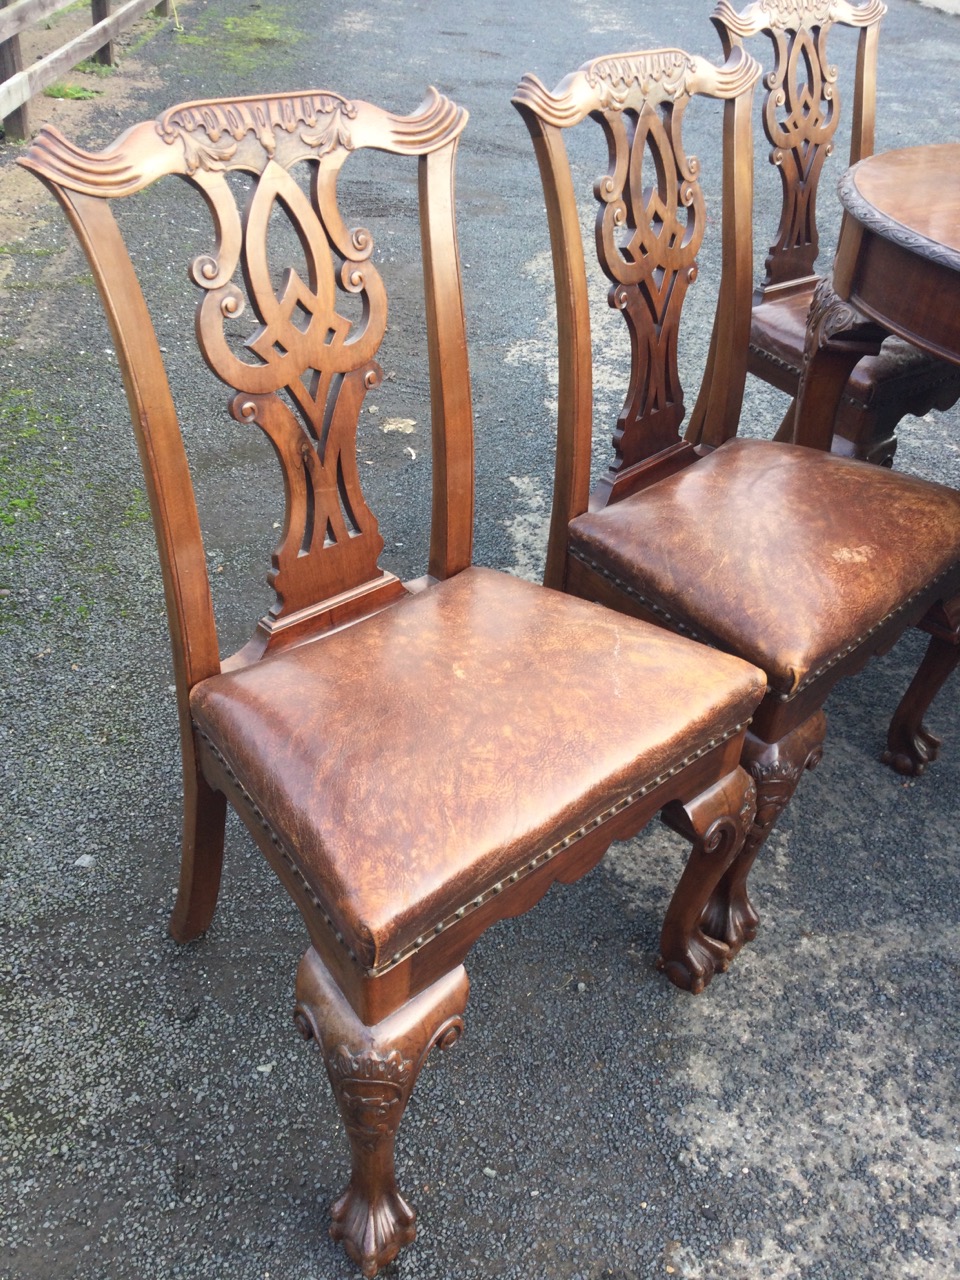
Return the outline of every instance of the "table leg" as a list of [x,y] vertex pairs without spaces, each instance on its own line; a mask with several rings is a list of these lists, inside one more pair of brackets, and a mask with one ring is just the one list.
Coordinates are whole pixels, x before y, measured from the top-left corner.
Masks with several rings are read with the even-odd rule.
[[[795,403],[793,442],[826,451],[831,449],[834,424],[843,391],[855,366],[864,355],[876,355],[888,333],[880,326],[864,317],[835,293],[828,277],[817,285],[808,316],[802,374]],[[777,438],[782,438],[785,433],[782,426]]]

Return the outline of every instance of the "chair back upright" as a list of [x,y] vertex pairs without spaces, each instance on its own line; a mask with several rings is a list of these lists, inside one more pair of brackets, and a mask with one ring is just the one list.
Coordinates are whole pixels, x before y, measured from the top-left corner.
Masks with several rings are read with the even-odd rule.
[[[722,67],[674,48],[596,58],[565,78],[551,94],[534,75],[524,76],[513,99],[533,138],[546,200],[556,286],[560,381],[555,486],[545,582],[555,588],[564,586],[568,523],[580,513],[624,497],[696,460],[694,447],[679,436],[685,410],[676,357],[680,319],[687,288],[695,279],[706,218],[698,161],[683,150],[682,125],[690,100],[699,94],[723,101],[722,273],[709,360],[690,425],[697,443],[714,447],[736,433],[745,381],[752,283],[752,93],[761,68],[741,47],[735,47]],[[579,212],[563,132],[590,117],[601,124],[610,156],[607,173],[596,181],[596,248],[601,268],[610,282],[608,301],[626,320],[632,342],[628,391],[613,436],[614,457],[606,474],[590,495],[590,461],[593,418],[589,302]]]

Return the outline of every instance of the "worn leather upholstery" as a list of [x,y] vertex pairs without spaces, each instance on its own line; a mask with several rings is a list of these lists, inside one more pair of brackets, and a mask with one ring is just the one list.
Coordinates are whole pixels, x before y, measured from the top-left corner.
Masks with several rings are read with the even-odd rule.
[[764,668],[772,688],[785,695],[795,693],[807,678],[831,663],[960,559],[960,492],[935,484],[812,449],[760,440],[734,439],[679,473],[602,510],[579,517],[570,524],[571,552],[598,567],[699,636]]
[[198,684],[190,696],[195,723],[264,814],[360,962],[374,969],[495,883],[641,786],[748,720],[765,689],[764,674],[750,665],[636,620],[493,571],[473,567],[346,630]]
[[[897,400],[923,396],[943,384],[956,385],[960,379],[955,367],[926,353],[899,338],[891,336],[884,343],[878,355],[863,357],[854,368],[844,392],[844,398],[867,408],[873,407],[878,398],[894,396]],[[775,369],[762,371],[766,380],[791,394],[796,392],[802,367],[807,315],[812,297],[812,289],[755,305],[752,313],[750,341],[751,369],[758,373],[758,361],[773,362]]]

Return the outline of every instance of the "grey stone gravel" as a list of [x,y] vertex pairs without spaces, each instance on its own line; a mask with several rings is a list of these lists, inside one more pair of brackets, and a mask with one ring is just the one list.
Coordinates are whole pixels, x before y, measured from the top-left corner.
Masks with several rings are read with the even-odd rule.
[[[660,920],[685,852],[681,840],[658,826],[615,850],[593,874],[484,936],[471,955],[467,1037],[425,1068],[400,1135],[399,1181],[420,1212],[420,1239],[385,1274],[413,1279],[479,1277],[895,1280],[960,1277],[958,1052],[960,740],[954,681],[929,718],[946,740],[943,757],[921,781],[900,780],[876,763],[886,722],[923,649],[916,634],[831,696],[829,747],[763,854],[753,877],[762,933],[699,1000],[675,991],[653,969]],[[305,940],[297,915],[237,823],[230,823],[222,908],[204,941],[178,948],[165,933],[177,875],[179,762],[160,578],[115,359],[82,256],[40,186],[11,166],[18,149],[0,143],[0,429],[22,493],[35,493],[35,519],[19,518],[0,561],[0,804],[3,810],[0,976],[0,1278],[13,1279],[339,1280],[357,1273],[326,1237],[327,1207],[347,1174],[344,1139],[319,1061],[291,1027],[293,977]],[[535,70],[549,86],[590,55],[669,43],[717,53],[701,0],[619,7],[601,2],[518,6],[490,0],[317,4],[195,0],[181,8],[184,36],[162,26],[94,104],[56,103],[56,123],[81,145],[102,146],[129,124],[186,98],[318,86],[410,111],[432,81],[472,111],[459,159],[458,192],[478,435],[477,560],[533,576],[540,572],[549,504],[551,409],[556,382],[545,222],[529,140],[508,99],[521,73]],[[216,384],[191,364],[188,257],[209,247],[202,209],[159,193],[123,215],[143,253],[171,367],[190,376],[180,406],[197,479],[224,650],[241,645],[270,596],[262,582],[277,510],[268,448],[223,416]],[[960,18],[891,0],[881,45],[878,149],[960,136]],[[397,378],[379,390],[361,442],[392,569],[421,573],[427,448],[424,368],[405,378],[405,340],[390,327]],[[414,234],[411,177],[374,160],[360,174],[356,204],[387,258],[399,263]],[[898,466],[960,485],[960,410],[903,424]],[[598,328],[597,466],[619,401],[623,336]],[[705,353],[716,256],[705,247],[683,366],[693,388]],[[717,116],[690,112],[687,138],[714,193]],[[768,434],[784,407],[774,392],[750,385],[745,429]],[[600,151],[582,150],[577,172],[599,173]],[[849,73],[850,43],[837,33],[836,62]],[[413,419],[412,433],[382,431],[387,419]],[[758,142],[758,183],[769,178]]]

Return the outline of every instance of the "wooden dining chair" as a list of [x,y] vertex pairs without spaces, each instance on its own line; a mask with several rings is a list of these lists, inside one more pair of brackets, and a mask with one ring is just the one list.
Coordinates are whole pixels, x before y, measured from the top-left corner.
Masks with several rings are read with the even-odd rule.
[[[433,90],[415,114],[402,117],[326,91],[189,103],[133,128],[102,153],[88,153],[46,128],[21,159],[60,201],[88,257],[114,338],[145,473],[165,586],[179,702],[185,798],[181,883],[170,929],[179,941],[194,938],[209,926],[218,894],[226,802],[232,803],[303,916],[310,940],[296,983],[296,1026],[319,1045],[353,1153],[350,1183],[333,1208],[333,1234],[370,1277],[415,1236],[414,1214],[396,1187],[393,1140],[425,1056],[459,1038],[467,996],[466,952],[489,925],[529,909],[555,881],[571,882],[595,865],[612,841],[633,834],[658,812],[692,842],[692,852],[664,920],[661,961],[675,982],[698,990],[726,954],[699,926],[704,905],[740,848],[754,816],[755,787],[739,764],[747,724],[765,689],[757,667],[622,615],[472,564],[473,478],[472,414],[453,203],[454,155],[467,113]],[[199,354],[228,389],[232,418],[267,433],[280,465],[287,506],[270,578],[277,599],[240,652],[220,660],[199,521],[177,411],[143,292],[111,207],[168,174],[184,178],[207,202],[217,245],[191,263]],[[369,231],[344,222],[337,187],[346,160],[363,147],[417,160],[432,422],[433,492],[428,575],[406,585],[378,565],[383,540],[360,487],[355,439],[365,394],[382,382],[377,356],[387,323],[387,297]],[[290,223],[302,250],[305,272],[269,260],[276,221]],[[163,227],[157,224],[133,250],[147,262]],[[235,201],[235,173],[252,184],[243,209]],[[369,199],[369,178],[352,189]],[[236,327],[252,312],[242,343]]]
[[[850,165],[873,153],[878,36],[886,5],[877,0],[854,4],[846,0],[755,0],[738,12],[728,0],[720,0],[711,16],[727,54],[736,43],[763,35],[772,44],[773,66],[764,79],[763,129],[770,146],[769,161],[779,175],[782,193],[779,226],[766,258],[764,278],[755,295],[749,342],[748,372],[796,398],[802,369],[806,319],[819,278],[815,270],[818,257],[817,195],[824,163],[833,150],[842,105],[837,70],[828,61],[827,40],[833,26],[845,26],[859,32],[852,98]],[[896,451],[896,426],[906,414],[921,416],[933,408],[948,409],[960,398],[960,369],[896,337],[888,337],[876,354],[866,354],[854,366],[833,422],[833,451],[890,466]],[[793,407],[787,411],[778,438],[793,439]]]
[[[745,380],[751,304],[752,90],[761,68],[737,45],[722,68],[675,49],[614,55],[588,62],[549,92],[535,76],[523,77],[513,100],[531,132],[541,172],[553,254],[559,352],[557,460],[545,582],[549,585],[649,620],[746,658],[767,672],[768,689],[745,740],[743,763],[758,783],[758,813],[750,838],[708,903],[702,926],[733,954],[756,933],[758,918],[745,884],[752,862],[805,770],[819,761],[826,725],[822,705],[829,691],[960,586],[960,493],[821,450],[764,439],[736,439]],[[607,300],[626,320],[632,348],[624,404],[614,429],[612,464],[590,492],[590,461],[593,421],[590,305],[579,206],[563,135],[590,117],[601,124],[610,166],[595,182],[597,255],[610,284]],[[679,434],[685,410],[677,360],[681,307],[693,280],[707,219],[698,162],[684,152],[682,129],[687,109],[697,94],[723,100],[722,270],[710,354],[686,441]]]

